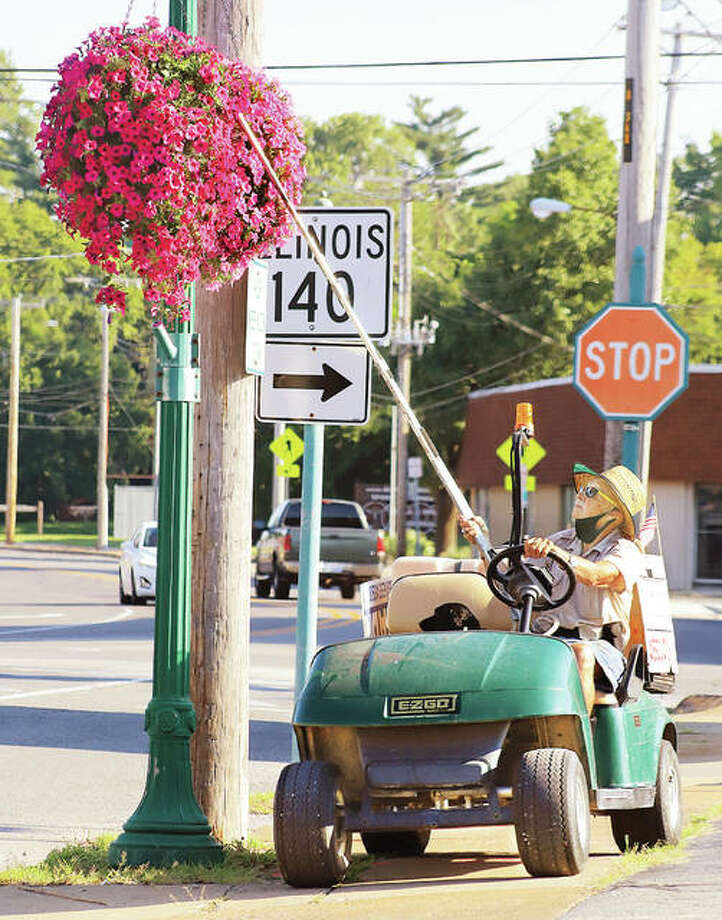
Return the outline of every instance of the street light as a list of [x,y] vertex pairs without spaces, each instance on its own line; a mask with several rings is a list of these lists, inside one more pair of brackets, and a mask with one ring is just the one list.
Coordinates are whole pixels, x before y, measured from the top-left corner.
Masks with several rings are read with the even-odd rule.
[[616,213],[569,203],[560,200],[540,197],[531,200],[529,207],[533,214],[537,219],[544,220],[554,213],[564,213],[573,210],[583,211],[600,214],[611,218],[616,219]]

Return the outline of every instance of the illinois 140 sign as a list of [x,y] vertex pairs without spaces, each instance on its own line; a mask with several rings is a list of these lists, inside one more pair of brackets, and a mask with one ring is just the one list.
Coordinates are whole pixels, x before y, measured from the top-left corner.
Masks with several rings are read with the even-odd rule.
[[[345,287],[349,299],[369,335],[377,340],[388,335],[391,301],[392,243],[392,218],[390,208],[307,208],[301,210],[306,225],[317,241],[340,284]],[[267,338],[271,340],[353,339],[358,337],[355,330],[304,240],[298,233],[268,257],[269,275],[267,302]]]

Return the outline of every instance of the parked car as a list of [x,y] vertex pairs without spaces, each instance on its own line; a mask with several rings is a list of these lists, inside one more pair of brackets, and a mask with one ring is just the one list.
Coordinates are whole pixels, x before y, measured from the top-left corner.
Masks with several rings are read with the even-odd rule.
[[157,544],[158,534],[156,521],[147,521],[140,524],[130,539],[121,544],[121,555],[119,567],[119,599],[121,604],[144,604],[149,600],[155,600],[156,586]]
[[[380,577],[385,557],[385,550],[382,534],[370,527],[361,506],[353,502],[334,499],[324,499],[322,503],[319,580],[322,587],[339,586],[343,598],[353,598],[356,584]],[[291,585],[298,582],[301,500],[291,499],[279,506],[271,517],[257,544],[256,593],[258,597],[269,597],[272,587],[276,598],[288,598]]]

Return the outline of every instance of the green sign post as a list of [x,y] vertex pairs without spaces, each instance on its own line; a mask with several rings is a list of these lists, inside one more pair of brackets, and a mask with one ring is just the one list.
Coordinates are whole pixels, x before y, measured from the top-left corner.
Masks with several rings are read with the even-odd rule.
[[[168,865],[175,861],[210,863],[222,859],[222,846],[212,837],[210,825],[197,803],[192,786],[189,741],[195,727],[195,713],[189,695],[191,536],[193,405],[198,399],[199,377],[197,347],[192,318],[177,331],[168,333],[163,326],[156,329],[159,370],[158,398],[162,399],[160,433],[160,460],[158,514],[158,549],[152,698],[146,710],[145,728],[149,736],[149,760],[145,792],[137,809],[124,825],[124,832],[109,846],[110,863]],[[196,34],[196,0],[170,0],[170,24],[190,34]],[[193,308],[194,291],[189,291]]]

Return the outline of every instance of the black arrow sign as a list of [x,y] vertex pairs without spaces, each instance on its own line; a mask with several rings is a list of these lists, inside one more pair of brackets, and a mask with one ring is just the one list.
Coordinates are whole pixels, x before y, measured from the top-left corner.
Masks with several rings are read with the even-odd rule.
[[323,373],[318,375],[308,374],[301,374],[279,373],[273,375],[273,387],[280,389],[292,389],[323,390],[320,402],[325,402],[352,385],[351,381],[326,363],[322,363]]

